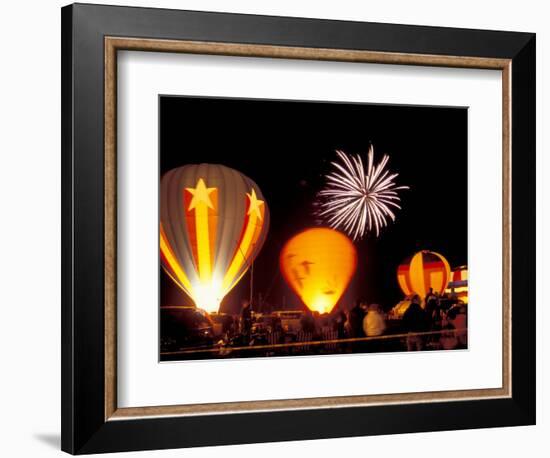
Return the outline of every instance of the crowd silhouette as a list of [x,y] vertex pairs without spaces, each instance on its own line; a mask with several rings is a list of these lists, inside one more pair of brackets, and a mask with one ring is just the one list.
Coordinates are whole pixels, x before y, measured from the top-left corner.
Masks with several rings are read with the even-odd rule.
[[[453,293],[440,295],[431,289],[424,299],[415,294],[405,299],[409,303],[401,317],[396,315],[394,309],[387,312],[378,304],[359,299],[348,310],[340,303],[329,314],[322,314],[306,309],[300,312],[299,322],[291,330],[285,325],[283,319],[276,314],[255,314],[250,300],[242,300],[241,311],[238,319],[229,318],[224,327],[225,339],[237,336],[242,345],[254,345],[260,343],[283,344],[289,342],[333,341],[341,340],[343,344],[330,347],[341,352],[365,352],[442,350],[467,348],[467,305],[457,299]],[[316,350],[322,351],[322,346]],[[290,334],[293,338],[288,340]]]

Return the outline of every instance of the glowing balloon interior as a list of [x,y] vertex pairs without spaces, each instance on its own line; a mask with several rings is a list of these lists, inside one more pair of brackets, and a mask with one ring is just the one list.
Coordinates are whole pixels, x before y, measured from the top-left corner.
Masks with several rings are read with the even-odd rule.
[[350,239],[340,232],[333,229],[323,228],[312,228],[299,233],[287,242],[283,248],[280,257],[280,267],[286,281],[309,309],[322,313],[329,313],[341,297],[348,285],[355,271],[357,262],[357,256],[355,248]]
[[235,170],[218,164],[198,164],[172,169],[163,176],[161,182],[160,229],[160,249],[162,266],[175,283],[193,300],[196,306],[210,312],[217,311],[223,298],[241,279],[262,247],[269,228],[269,209],[259,188],[251,179]]
[[445,290],[450,278],[450,267],[448,261],[441,255],[437,253],[429,251],[421,251],[408,258],[399,265],[397,273],[398,282],[405,295],[408,296],[414,293],[419,295],[423,299],[429,291],[430,286],[437,293],[442,294]]

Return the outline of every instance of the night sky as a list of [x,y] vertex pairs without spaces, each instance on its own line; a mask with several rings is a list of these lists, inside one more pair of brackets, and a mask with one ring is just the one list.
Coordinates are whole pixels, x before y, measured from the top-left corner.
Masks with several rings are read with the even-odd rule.
[[[287,309],[302,308],[301,302],[286,284],[279,270],[279,254],[284,242],[303,229],[316,225],[312,212],[315,195],[324,184],[323,175],[331,170],[329,162],[336,157],[335,150],[340,149],[348,153],[362,153],[365,160],[371,142],[374,146],[375,164],[385,152],[390,155],[389,168],[398,174],[396,184],[407,185],[412,189],[400,191],[402,210],[397,210],[396,222],[383,229],[378,239],[373,235],[355,243],[358,253],[358,266],[355,276],[341,302],[347,309],[357,297],[381,304],[387,310],[403,297],[396,278],[396,268],[404,258],[422,249],[434,250],[444,255],[452,267],[467,264],[467,108],[457,108],[359,104],[324,102],[308,102],[160,96],[160,175],[173,168],[192,163],[218,163],[234,168],[253,179],[261,189],[271,212],[271,223],[266,242],[254,264],[254,291],[263,294],[275,309],[280,309],[284,299]],[[191,305],[192,301],[161,270],[161,305]],[[248,272],[222,302],[221,311],[237,312],[241,297],[248,295],[249,278]]]

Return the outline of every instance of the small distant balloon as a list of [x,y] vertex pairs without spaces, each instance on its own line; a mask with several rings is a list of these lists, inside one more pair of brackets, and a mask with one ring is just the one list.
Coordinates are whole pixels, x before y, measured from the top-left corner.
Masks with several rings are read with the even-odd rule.
[[399,285],[405,295],[417,294],[423,299],[428,293],[430,287],[435,292],[442,294],[445,290],[450,279],[450,266],[447,260],[441,254],[434,252],[425,250],[416,253],[406,259],[398,266],[397,277]]
[[310,310],[322,313],[330,313],[345,291],[355,271],[357,263],[357,255],[354,245],[348,237],[337,230],[326,228],[311,228],[297,234],[288,241],[283,248],[280,255],[280,267],[286,281],[293,290]]
[[165,271],[178,286],[193,300],[196,306],[210,312],[218,311],[222,299],[242,278],[263,246],[269,228],[269,209],[257,183],[236,170],[219,164],[196,164],[175,168],[166,173],[161,180],[160,219],[160,246],[161,262]]
[[454,269],[451,273],[451,277],[449,282],[447,286],[446,292],[450,294],[454,294],[456,298],[464,302],[464,303],[468,303],[468,266],[461,266]]

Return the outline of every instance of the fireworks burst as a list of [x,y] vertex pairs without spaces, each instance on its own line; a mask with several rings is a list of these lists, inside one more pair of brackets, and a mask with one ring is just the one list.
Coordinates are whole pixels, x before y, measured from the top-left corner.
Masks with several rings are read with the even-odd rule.
[[326,185],[318,194],[316,216],[333,228],[342,230],[355,240],[363,238],[368,232],[375,232],[378,238],[381,229],[388,225],[388,218],[395,222],[395,209],[400,209],[398,190],[409,189],[409,186],[397,186],[394,180],[399,173],[391,173],[386,167],[390,158],[386,154],[378,164],[373,163],[374,148],[371,144],[368,154],[368,162],[366,170],[360,155],[349,155],[342,151],[337,150],[338,161],[332,161],[333,171],[326,176]]

